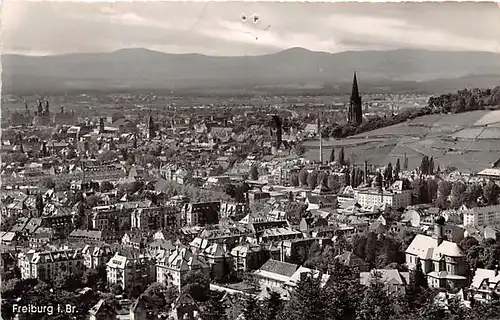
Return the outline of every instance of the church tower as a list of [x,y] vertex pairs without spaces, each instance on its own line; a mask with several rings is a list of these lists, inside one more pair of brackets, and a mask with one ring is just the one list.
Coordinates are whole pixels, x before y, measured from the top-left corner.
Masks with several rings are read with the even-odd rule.
[[101,134],[105,132],[105,130],[104,119],[102,118],[100,118],[99,125],[99,133]]
[[154,124],[152,115],[150,115],[148,119],[147,128],[148,132],[147,134],[147,138],[150,139],[154,138],[155,134],[155,124]]
[[37,101],[37,109],[38,115],[41,115],[43,113],[43,109],[42,102],[39,98]]
[[362,100],[360,95],[359,94],[356,72],[354,72],[352,91],[350,99],[350,103],[348,113],[348,122],[351,124],[358,125],[362,123]]

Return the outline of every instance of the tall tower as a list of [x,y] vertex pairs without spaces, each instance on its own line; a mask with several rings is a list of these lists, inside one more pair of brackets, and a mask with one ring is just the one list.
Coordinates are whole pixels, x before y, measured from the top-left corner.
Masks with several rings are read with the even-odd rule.
[[317,124],[317,133],[319,137],[319,161],[322,166],[323,163],[323,150],[322,139],[321,120],[321,114],[318,115]]
[[148,119],[147,127],[148,131],[148,139],[150,139],[154,138],[155,134],[155,127],[154,129],[155,124],[154,124],[152,115],[150,115]]
[[42,114],[43,110],[43,108],[42,103],[40,99],[38,99],[37,102],[37,111],[39,115]]
[[48,100],[45,100],[45,113],[48,114],[49,114],[49,104]]
[[362,123],[362,100],[360,95],[359,94],[359,90],[357,80],[356,72],[354,72],[354,76],[353,80],[352,91],[350,99],[350,102],[348,114],[348,122],[355,125],[358,125]]
[[104,119],[102,118],[100,118],[99,125],[99,133],[101,133],[101,134],[105,132],[105,130]]

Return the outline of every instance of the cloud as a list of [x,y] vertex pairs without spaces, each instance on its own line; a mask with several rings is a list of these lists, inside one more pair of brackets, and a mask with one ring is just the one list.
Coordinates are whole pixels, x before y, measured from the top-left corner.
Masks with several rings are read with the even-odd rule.
[[[497,4],[471,3],[423,3],[419,4],[405,3],[374,4],[360,3],[329,3],[231,2],[222,3],[170,2],[103,2],[99,3],[67,2],[20,2],[6,1],[3,6],[2,29],[3,52],[52,52],[56,53],[106,51],[139,46],[174,53],[194,52],[215,55],[240,55],[269,53],[292,47],[303,47],[310,50],[333,52],[349,50],[388,49],[403,47],[430,49],[500,51],[500,11]],[[252,20],[242,21],[241,16],[251,17],[254,13],[260,17],[255,25]]]
[[364,42],[367,44],[372,44],[413,48],[461,50],[496,51],[498,44],[496,41],[463,37],[463,36],[435,29],[422,27],[411,23],[402,19],[390,18],[381,18],[365,16],[347,15],[342,15],[334,14],[327,17],[325,27],[345,40],[354,39],[359,43]]

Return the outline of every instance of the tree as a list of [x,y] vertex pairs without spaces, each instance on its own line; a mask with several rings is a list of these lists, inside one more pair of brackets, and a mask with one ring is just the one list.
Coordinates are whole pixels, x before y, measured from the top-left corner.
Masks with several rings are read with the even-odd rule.
[[302,156],[305,152],[305,147],[301,144],[297,144],[299,145],[296,145],[294,149],[296,154],[299,156]]
[[426,175],[428,175],[430,172],[430,164],[429,157],[427,156],[423,156],[421,161],[420,170],[421,174]]
[[209,297],[207,302],[203,305],[200,311],[200,318],[204,320],[227,320],[226,310],[223,304],[223,293],[219,292],[212,292]]
[[87,269],[84,273],[82,279],[82,284],[88,287],[95,288],[99,279],[99,272],[95,269]]
[[260,307],[258,299],[254,296],[249,296],[251,297],[246,298],[246,305],[243,314],[245,320],[262,320],[262,311]]
[[338,176],[333,174],[330,174],[327,179],[327,185],[329,189],[336,193],[338,193],[339,192],[341,187]]
[[370,265],[374,265],[376,256],[377,254],[377,250],[378,244],[377,237],[376,233],[372,232],[369,232],[366,238],[366,243],[365,252],[366,256],[365,261],[369,263]]
[[438,183],[438,195],[436,201],[441,204],[446,204],[448,200],[448,198],[451,192],[452,186],[450,182],[446,180],[440,180]]
[[66,158],[69,159],[73,159],[77,157],[77,154],[75,150],[73,149],[68,149],[67,153],[66,154]]
[[472,184],[467,185],[465,192],[463,196],[464,199],[464,203],[468,205],[469,206],[473,206],[477,205],[477,201],[479,197],[483,194],[483,189],[481,185],[476,183]]
[[329,162],[331,163],[335,162],[335,150],[333,147],[330,154],[330,157]]
[[42,215],[44,208],[44,204],[43,197],[41,193],[38,193],[36,197],[35,207],[36,207],[37,212],[39,216],[43,216]]
[[246,272],[241,275],[241,278],[243,282],[249,289],[249,293],[252,294],[257,294],[260,292],[261,288],[260,282],[258,280],[252,273],[246,273]]
[[[144,300],[148,309],[152,311],[156,314],[160,312],[165,308],[169,306],[167,303],[167,297],[165,293],[167,292],[167,287],[160,283],[151,283],[141,296]],[[174,287],[169,287],[172,289]]]
[[356,235],[353,236],[352,241],[353,253],[357,256],[363,259],[365,259],[366,255],[366,246],[367,238],[364,236],[360,236],[356,234]]
[[115,283],[110,286],[110,292],[114,294],[115,295],[119,295],[123,293],[123,289],[121,285],[117,283]]
[[300,170],[299,175],[299,185],[302,186],[307,185],[308,177],[308,172],[306,168],[304,167]]
[[403,162],[403,169],[404,171],[408,170],[408,159],[406,153],[404,153]]
[[100,185],[100,191],[104,193],[113,190],[114,187],[113,186],[109,181],[103,181]]
[[418,259],[416,265],[415,269],[410,272],[410,289],[413,295],[419,294],[421,292],[422,288],[428,288],[428,284],[427,279],[424,273],[423,274],[422,265],[420,259]]
[[345,154],[344,147],[342,147],[339,153],[339,157],[338,155],[339,161],[338,159],[339,164],[343,166],[344,165],[346,164],[345,159]]
[[381,275],[377,272],[373,272],[371,278],[370,283],[361,300],[360,303],[356,318],[358,320],[386,320],[392,318],[396,313],[394,308],[395,304],[393,298],[389,295],[387,291]]
[[316,277],[311,274],[303,273],[296,287],[292,293],[289,302],[286,306],[281,317],[282,319],[301,320],[321,320],[326,318],[328,309],[327,304],[328,300],[324,290],[323,291],[320,285],[321,277]]
[[429,203],[429,199],[428,190],[427,180],[423,179],[419,179],[418,189],[419,203],[420,203],[424,204]]
[[38,185],[41,189],[54,189],[56,185],[53,179],[49,177],[46,177],[41,179]]
[[401,172],[400,160],[398,157],[394,170],[394,179],[399,179],[400,172]]
[[500,192],[500,188],[494,181],[490,180],[486,185],[483,190],[483,195],[489,205],[495,205],[498,203],[498,199]]
[[315,170],[314,169],[311,173],[310,171],[307,177],[307,184],[309,188],[314,189],[316,186],[318,176],[318,172]]
[[386,181],[386,185],[390,185],[393,181],[393,169],[392,164],[390,161],[389,163],[385,169],[384,174],[384,180]]
[[209,278],[204,274],[200,271],[188,271],[184,276],[181,283],[181,291],[188,293],[197,301],[204,302],[209,298]]
[[253,180],[258,180],[259,176],[258,169],[256,165],[252,165],[250,169],[250,178]]
[[99,199],[98,198],[96,195],[91,195],[87,197],[85,201],[86,203],[86,207],[89,208],[93,208],[97,206],[98,204]]
[[351,183],[350,172],[348,171],[346,171],[344,175],[344,180],[343,182],[344,186],[349,186]]
[[69,272],[65,270],[61,270],[61,271],[56,277],[53,282],[54,287],[57,289],[61,289],[69,291],[74,291],[74,290],[82,287],[81,279],[81,275],[74,274]]
[[450,204],[452,208],[457,209],[464,203],[465,193],[466,189],[466,185],[463,182],[459,181],[455,181],[452,186],[451,195],[451,199]]
[[281,298],[281,295],[275,291],[268,289],[268,296],[262,301],[262,305],[261,310],[262,320],[276,320],[278,315],[283,311],[284,302]]
[[427,180],[427,190],[428,198],[430,202],[434,202],[437,197],[438,191],[438,183],[436,179],[435,179],[432,178]]
[[323,171],[322,171],[318,173],[317,178],[316,185],[326,185],[327,183],[327,174]]
[[290,186],[297,187],[299,186],[299,174],[294,172],[295,173],[290,174],[290,180],[289,182]]

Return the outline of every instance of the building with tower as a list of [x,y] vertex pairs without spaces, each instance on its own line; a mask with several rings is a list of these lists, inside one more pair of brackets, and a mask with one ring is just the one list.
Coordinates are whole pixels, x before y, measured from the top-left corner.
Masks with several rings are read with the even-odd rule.
[[150,115],[148,119],[147,128],[147,138],[149,139],[153,139],[155,136],[155,124],[154,124],[152,115]]
[[105,132],[105,128],[104,119],[102,118],[100,118],[99,125],[99,133],[101,134]]
[[443,230],[445,222],[444,218],[440,216],[435,219],[435,228],[433,237],[420,234],[417,235],[408,247],[405,253],[406,257],[406,264],[410,270],[415,270],[418,266],[426,277],[430,287],[442,289],[458,289],[467,286],[468,282],[467,275],[468,271],[464,253],[457,243],[446,240]]
[[361,125],[363,117],[362,104],[362,100],[359,92],[356,71],[354,74],[352,90],[348,112],[348,120],[347,118],[348,123],[355,125]]

